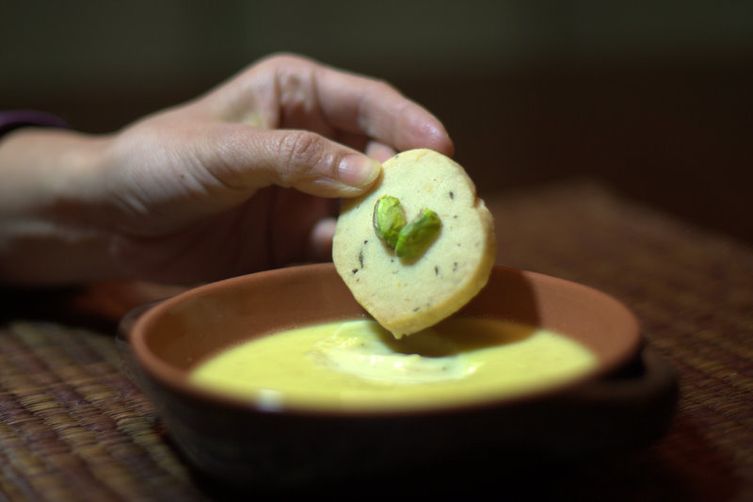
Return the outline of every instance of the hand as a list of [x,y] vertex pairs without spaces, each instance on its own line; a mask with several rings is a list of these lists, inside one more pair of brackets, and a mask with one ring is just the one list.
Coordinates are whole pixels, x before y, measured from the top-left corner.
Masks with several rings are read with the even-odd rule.
[[[80,160],[68,181],[56,183],[57,196],[46,204],[55,208],[57,224],[81,237],[100,241],[85,248],[100,249],[108,258],[96,257],[98,274],[180,282],[214,279],[304,260],[321,259],[329,256],[335,208],[332,198],[357,196],[369,187],[380,173],[379,163],[399,150],[426,146],[450,155],[453,147],[440,121],[385,83],[335,70],[303,58],[284,55],[264,59],[204,96],[189,103],[143,119],[115,135],[102,138],[68,138],[68,157]],[[43,148],[50,143],[50,131],[34,133],[19,133],[7,140],[6,159],[23,146]],[[58,280],[72,280],[73,271],[59,274]],[[69,154],[78,147],[78,156]]]

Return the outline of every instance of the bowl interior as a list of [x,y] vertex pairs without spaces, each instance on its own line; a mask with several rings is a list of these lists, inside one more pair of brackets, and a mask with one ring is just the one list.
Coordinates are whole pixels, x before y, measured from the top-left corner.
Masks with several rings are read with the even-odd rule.
[[[274,270],[231,279],[203,286],[183,293],[154,307],[135,323],[130,338],[137,362],[154,378],[174,388],[190,392],[197,390],[187,382],[190,368],[206,357],[239,342],[275,331],[326,321],[367,317],[366,312],[357,304],[331,264],[320,264]],[[610,296],[583,285],[535,273],[495,267],[488,284],[458,315],[490,317],[530,324],[560,332],[584,344],[596,355],[598,363],[590,377],[603,374],[628,362],[638,351],[641,341],[637,321],[629,310]]]

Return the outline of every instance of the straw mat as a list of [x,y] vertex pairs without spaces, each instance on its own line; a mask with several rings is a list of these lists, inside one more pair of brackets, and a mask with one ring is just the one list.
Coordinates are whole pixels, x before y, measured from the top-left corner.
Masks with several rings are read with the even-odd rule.
[[[667,436],[633,457],[583,465],[562,474],[548,473],[549,483],[532,483],[519,498],[572,498],[594,500],[753,500],[753,249],[627,201],[596,183],[573,182],[500,194],[486,199],[496,216],[500,264],[537,271],[588,284],[619,297],[639,315],[649,341],[680,373],[682,395],[678,414]],[[122,371],[113,320],[136,302],[136,297],[115,293],[111,286],[96,286],[88,289],[45,292],[3,290],[0,325],[0,499],[19,500],[191,500],[223,497],[198,485],[171,445],[151,405]]]

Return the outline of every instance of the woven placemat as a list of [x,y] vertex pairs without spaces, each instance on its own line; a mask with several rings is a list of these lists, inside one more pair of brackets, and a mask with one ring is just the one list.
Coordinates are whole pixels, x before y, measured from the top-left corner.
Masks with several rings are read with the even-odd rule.
[[176,500],[188,500],[199,495],[191,483],[185,468],[166,443],[164,431],[154,415],[152,407],[143,395],[124,375],[112,336],[50,323],[18,321],[0,329],[0,492],[14,500],[120,500],[163,499],[174,496]]
[[[753,260],[753,250],[719,236],[691,227],[624,200],[598,185],[578,182],[503,194],[487,199],[496,216],[499,245],[498,263],[575,280],[609,292],[626,302],[639,315],[649,341],[680,371],[682,394],[678,415],[668,435],[647,450],[630,457],[580,466],[562,475],[547,472],[548,482],[531,485],[526,498],[542,495],[593,500],[753,500]],[[112,325],[104,321],[94,329],[83,329],[75,316],[64,321],[30,320],[23,306],[41,295],[27,292],[4,308],[5,320],[0,327],[0,493],[13,500],[192,500],[223,497],[202,491],[172,447],[150,403],[123,373]],[[110,301],[104,310],[110,315],[124,311],[126,306]],[[67,292],[54,295],[55,301],[72,296]],[[76,303],[92,313],[89,302]]]
[[618,297],[637,313],[649,342],[679,371],[681,390],[679,411],[670,433],[649,452],[626,463],[617,463],[607,472],[602,465],[593,474],[588,493],[595,496],[617,490],[614,498],[629,500],[753,500],[753,249],[722,236],[710,233],[622,199],[598,184],[574,182],[530,191],[503,194],[492,201],[499,243],[498,263],[541,272],[590,285]]

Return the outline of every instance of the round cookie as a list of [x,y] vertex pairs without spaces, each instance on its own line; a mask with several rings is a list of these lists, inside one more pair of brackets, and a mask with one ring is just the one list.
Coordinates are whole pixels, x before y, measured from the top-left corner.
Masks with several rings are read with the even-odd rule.
[[[417,149],[399,153],[384,163],[382,177],[371,191],[359,198],[344,200],[333,242],[333,258],[336,269],[359,303],[385,328],[398,337],[416,332],[433,325],[457,311],[479,292],[487,282],[495,258],[495,243],[492,216],[481,199],[477,197],[475,186],[461,166],[446,156],[427,149]],[[437,236],[419,258],[408,260],[399,258],[393,249],[378,237],[373,222],[375,204],[384,195],[396,197],[404,209],[407,222],[414,221],[423,209],[431,209],[440,217],[441,226]]]

